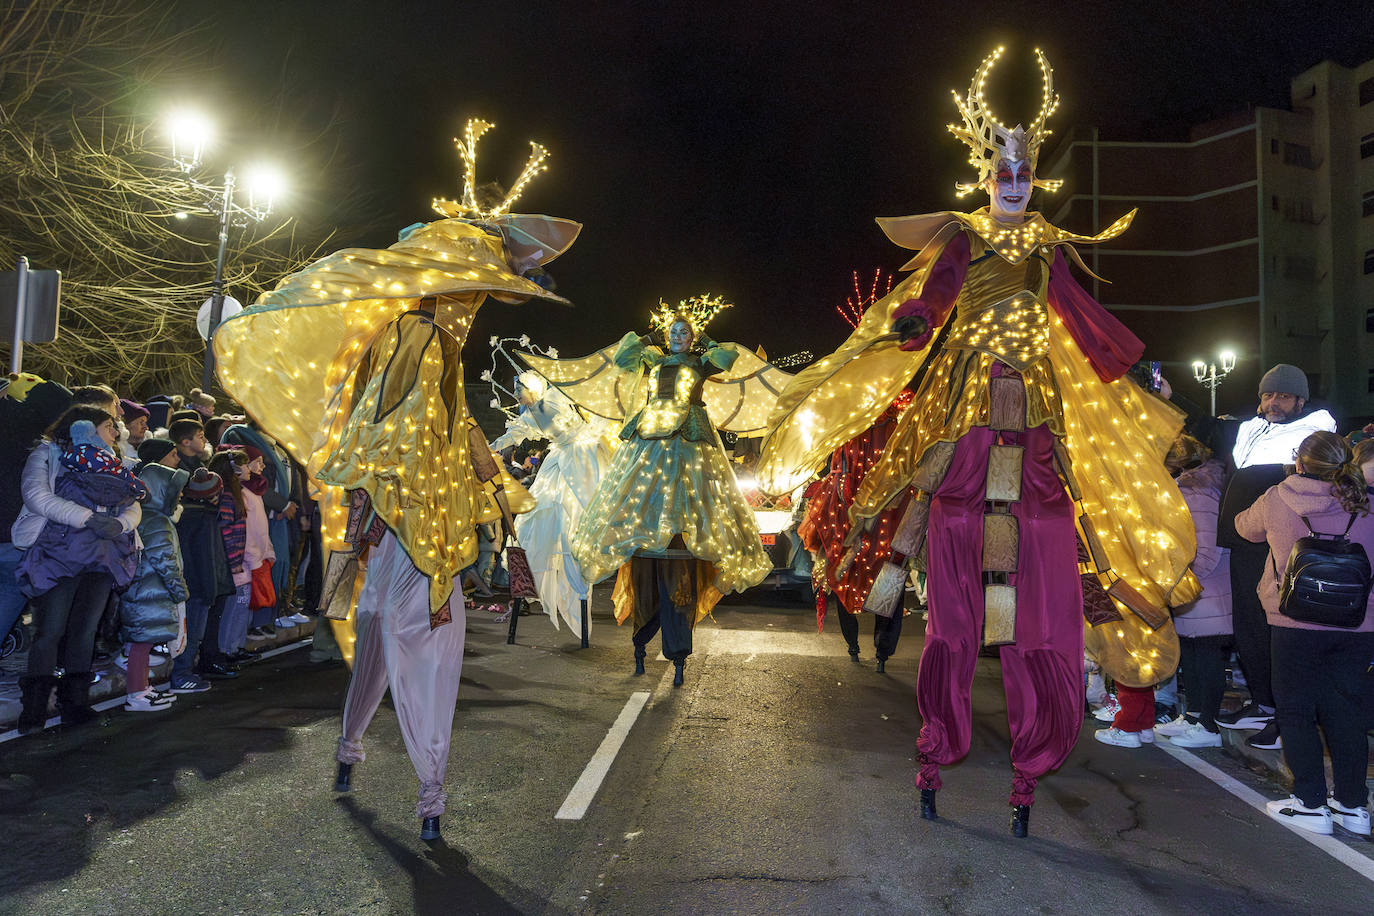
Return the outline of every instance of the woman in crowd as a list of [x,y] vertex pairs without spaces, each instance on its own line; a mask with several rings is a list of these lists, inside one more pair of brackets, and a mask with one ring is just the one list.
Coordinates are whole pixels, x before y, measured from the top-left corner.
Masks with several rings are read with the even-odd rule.
[[[1296,473],[1268,490],[1248,509],[1235,516],[1236,532],[1251,541],[1268,543],[1271,562],[1257,589],[1271,627],[1273,676],[1277,721],[1283,740],[1283,754],[1293,774],[1293,795],[1267,804],[1271,817],[1313,833],[1330,834],[1334,823],[1357,835],[1370,836],[1366,770],[1368,759],[1364,697],[1369,688],[1367,671],[1374,654],[1374,600],[1368,601],[1362,621],[1353,628],[1327,626],[1286,616],[1280,608],[1280,576],[1297,540],[1315,533],[1340,535],[1343,531],[1369,555],[1374,555],[1374,518],[1370,517],[1367,485],[1348,443],[1334,433],[1319,431],[1306,438],[1296,451]],[[1328,798],[1322,747],[1323,732],[1330,754],[1335,792]]]
[[[64,723],[80,723],[95,716],[87,704],[96,630],[113,588],[128,586],[135,568],[133,532],[142,517],[139,500],[147,491],[114,457],[112,446],[118,435],[113,414],[99,408],[79,404],[63,413],[28,457],[21,480],[24,508],[11,531],[14,545],[25,552],[18,568],[20,587],[31,599],[37,634],[29,653],[27,675],[20,680],[22,703],[19,731],[25,735],[42,729],[54,685]],[[55,674],[60,660],[62,671],[60,681]]]

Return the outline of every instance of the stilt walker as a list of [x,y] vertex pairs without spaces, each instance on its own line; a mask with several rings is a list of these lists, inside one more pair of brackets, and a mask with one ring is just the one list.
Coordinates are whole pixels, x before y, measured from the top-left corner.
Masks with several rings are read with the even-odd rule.
[[303,465],[320,493],[326,549],[330,551],[322,602],[331,618],[348,617],[358,580],[355,644],[345,621],[338,627],[345,650],[352,649],[354,670],[344,708],[336,790],[348,790],[354,765],[365,759],[360,739],[389,687],[406,747],[419,780],[418,814],[423,839],[436,839],[446,800],[444,782],[462,661],[465,621],[463,598],[453,577],[477,557],[476,525],[501,503],[499,471],[480,432],[472,436],[464,399],[461,348],[476,311],[489,295],[509,304],[533,298],[567,302],[528,277],[571,245],[580,226],[551,217],[510,214],[509,208],[528,181],[544,168],[545,150],[536,144],[526,168],[504,200],[479,200],[475,181],[476,143],[490,124],[471,120],[458,147],[466,168],[463,201],[433,201],[443,220],[412,226],[387,250],[345,249],[287,278],[251,308],[223,324],[213,339],[222,385]]
[[943,212],[878,221],[893,242],[919,252],[905,267],[912,274],[869,310],[840,350],[804,371],[779,399],[759,473],[774,492],[785,489],[798,470],[867,426],[909,383],[917,394],[854,497],[851,540],[895,504],[908,501],[893,541],[893,560],[877,578],[904,578],[907,563],[926,570],[930,616],[918,674],[917,701],[924,722],[917,745],[923,817],[933,818],[941,768],[967,754],[971,736],[971,684],[980,643],[999,646],[1011,737],[1013,835],[1025,836],[1037,781],[1065,761],[1081,729],[1083,625],[1077,537],[1083,541],[1086,568],[1125,611],[1118,623],[1095,630],[1105,668],[1128,684],[1153,683],[1168,676],[1177,661],[1177,642],[1166,608],[1195,599],[1200,587],[1187,568],[1196,550],[1191,520],[1162,463],[1182,420],[1181,413],[1122,377],[1142,353],[1143,344],[1071,279],[1068,259],[1085,269],[1073,246],[1103,242],[1126,231],[1132,212],[1095,237],[1070,234],[1026,209],[1033,187],[1053,190],[1059,183],[1036,178],[1036,157],[1056,102],[1049,64],[1037,50],[1043,82],[1041,110],[1029,127],[1006,128],[987,110],[983,86],[1002,49],[982,61],[966,97],[954,96],[964,124],[950,128],[970,148],[979,183],[958,187],[961,194],[982,188],[991,205],[974,213]]

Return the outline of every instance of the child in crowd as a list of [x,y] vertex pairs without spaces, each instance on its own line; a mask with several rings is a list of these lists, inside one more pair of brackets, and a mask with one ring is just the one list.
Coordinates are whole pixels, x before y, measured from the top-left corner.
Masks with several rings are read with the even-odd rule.
[[251,620],[249,603],[251,590],[251,573],[244,565],[248,510],[243,491],[243,481],[250,476],[248,455],[241,450],[225,446],[217,451],[211,461],[210,469],[220,477],[224,485],[219,497],[218,522],[228,565],[235,589],[233,594],[221,598],[217,606],[217,651],[214,663],[227,668],[255,658],[243,650]]
[[272,574],[272,568],[275,558],[263,496],[268,491],[269,483],[264,475],[265,461],[260,450],[252,446],[240,446],[248,458],[247,477],[240,477],[246,510],[246,538],[244,548],[244,567],[251,575],[250,606],[253,610],[250,634],[261,637],[275,635],[274,629],[276,597]]

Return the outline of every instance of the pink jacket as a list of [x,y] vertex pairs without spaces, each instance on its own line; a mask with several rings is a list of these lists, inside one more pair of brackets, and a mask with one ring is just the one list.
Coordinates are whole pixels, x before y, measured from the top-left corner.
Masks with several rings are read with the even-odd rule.
[[[1315,531],[1323,534],[1340,533],[1349,521],[1349,517],[1332,494],[1330,482],[1294,474],[1267,491],[1249,508],[1237,515],[1235,521],[1237,533],[1249,540],[1269,543],[1271,565],[1267,565],[1258,585],[1257,592],[1271,626],[1340,632],[1374,632],[1374,592],[1360,627],[1352,629],[1326,627],[1294,620],[1279,613],[1278,582],[1296,541],[1309,533],[1301,518],[1305,515]],[[1374,514],[1357,517],[1350,531],[1351,540],[1363,546],[1374,560]]]
[[250,572],[262,565],[265,560],[275,560],[269,532],[267,516],[262,497],[245,487],[242,491],[247,511],[246,526],[246,537],[244,551],[244,569]]
[[1197,468],[1182,472],[1176,482],[1193,517],[1196,532],[1197,552],[1191,568],[1202,584],[1202,594],[1194,601],[1174,609],[1176,631],[1181,638],[1232,634],[1232,606],[1230,576],[1230,550],[1217,545],[1217,523],[1224,471],[1221,461],[1214,459]]

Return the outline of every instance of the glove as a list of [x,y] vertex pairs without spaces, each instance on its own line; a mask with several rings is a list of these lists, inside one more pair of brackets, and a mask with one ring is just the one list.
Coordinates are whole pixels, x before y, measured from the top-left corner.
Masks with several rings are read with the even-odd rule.
[[84,526],[105,539],[113,539],[125,533],[122,523],[117,519],[107,515],[93,514]]
[[900,318],[893,323],[892,329],[904,341],[915,339],[927,333],[929,326],[928,322],[921,316],[912,315]]

